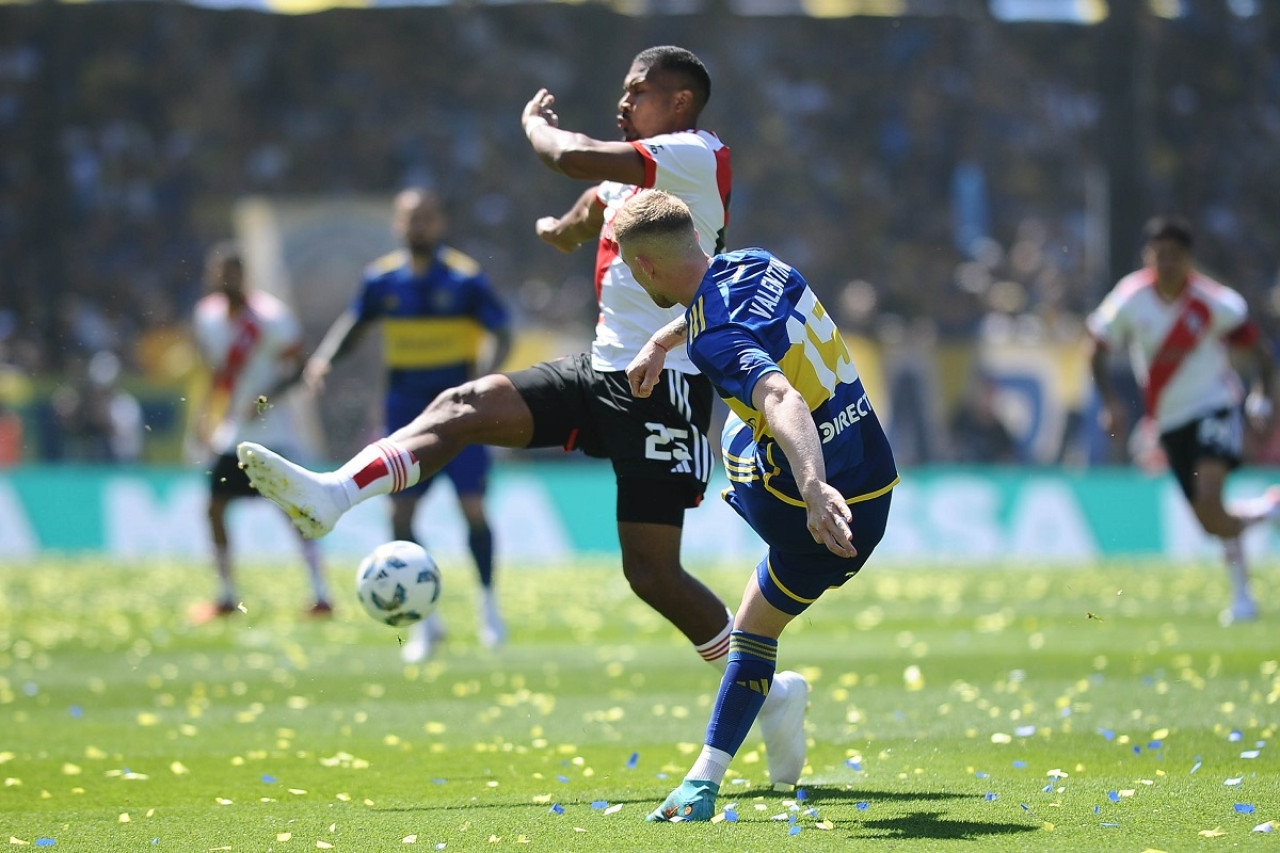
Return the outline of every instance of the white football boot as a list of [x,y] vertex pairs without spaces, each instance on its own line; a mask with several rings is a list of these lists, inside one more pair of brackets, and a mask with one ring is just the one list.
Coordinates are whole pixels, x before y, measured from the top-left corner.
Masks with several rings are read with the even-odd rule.
[[[806,758],[806,742],[804,723],[809,691],[808,681],[800,674],[792,671],[782,671],[775,675],[768,698],[757,719],[764,742],[770,779],[775,789],[788,790],[796,785],[803,770]],[[775,700],[775,694],[780,691],[781,695]]]
[[434,611],[425,618],[413,624],[410,628],[410,637],[401,650],[402,660],[408,664],[418,663],[428,659],[444,640],[447,635],[440,612]]
[[489,649],[494,649],[502,645],[506,638],[506,628],[499,611],[496,593],[491,589],[482,588],[479,592],[477,607],[478,634],[481,645]]
[[338,503],[342,488],[331,476],[317,473],[292,463],[267,448],[252,442],[242,442],[237,447],[237,457],[250,482],[258,492],[280,506],[291,519],[304,538],[316,539],[330,532],[344,511]]

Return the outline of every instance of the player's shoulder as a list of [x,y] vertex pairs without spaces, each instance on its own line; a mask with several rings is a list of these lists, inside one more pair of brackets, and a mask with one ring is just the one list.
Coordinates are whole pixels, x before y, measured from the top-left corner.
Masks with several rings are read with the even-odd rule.
[[444,246],[439,250],[438,259],[450,270],[461,277],[472,278],[480,275],[482,271],[479,263],[468,255],[452,247]]
[[247,293],[247,302],[257,316],[267,320],[286,319],[292,317],[292,311],[284,301],[274,295],[264,291],[254,290]]
[[192,312],[197,320],[206,320],[219,315],[225,316],[227,309],[227,300],[225,295],[221,293],[210,293],[198,299]]
[[1155,276],[1148,267],[1133,271],[1119,280],[1108,296],[1113,301],[1119,301],[1126,302],[1144,295],[1154,294]]
[[701,129],[686,129],[643,138],[636,143],[644,146],[654,153],[659,153],[666,148],[695,148],[714,152],[722,148],[728,148],[715,133]]
[[1192,272],[1188,285],[1204,298],[1220,302],[1232,302],[1243,301],[1243,297],[1239,292],[1227,285],[1197,270]]
[[387,253],[375,259],[366,265],[364,275],[367,280],[374,280],[382,278],[403,268],[408,262],[408,252],[402,248]]

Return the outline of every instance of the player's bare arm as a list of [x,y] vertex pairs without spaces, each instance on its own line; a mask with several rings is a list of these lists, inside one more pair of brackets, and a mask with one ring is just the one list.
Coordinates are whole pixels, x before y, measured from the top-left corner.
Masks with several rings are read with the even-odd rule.
[[1122,442],[1126,441],[1129,426],[1127,410],[1119,400],[1112,387],[1109,364],[1109,351],[1105,344],[1091,337],[1090,368],[1092,377],[1102,403],[1099,409],[1098,418],[1100,428],[1113,439]]
[[764,417],[769,429],[789,462],[808,515],[807,526],[815,541],[826,546],[831,553],[843,557],[854,557],[858,553],[851,543],[850,525],[852,514],[842,494],[826,482],[825,463],[820,439],[807,403],[781,372],[775,371],[766,374],[757,382],[752,392],[752,404]]
[[540,160],[551,169],[574,179],[601,181],[609,180],[640,186],[645,179],[645,165],[643,156],[628,142],[597,140],[584,134],[558,128],[558,118],[552,109],[555,98],[545,89],[541,89],[527,104],[522,114],[522,125],[530,143]]
[[583,192],[571,208],[560,217],[548,216],[539,218],[534,225],[539,238],[558,249],[566,253],[574,251],[584,243],[597,238],[603,225],[603,211],[600,205],[596,203],[596,187],[593,186]]
[[337,318],[328,330],[314,353],[307,361],[302,373],[302,379],[307,388],[317,393],[323,390],[324,384],[333,362],[350,350],[361,339],[368,324],[361,323],[353,311],[347,310]]
[[633,396],[640,398],[648,397],[657,383],[665,364],[666,354],[676,347],[685,345],[687,334],[687,323],[683,314],[652,335],[625,370]]

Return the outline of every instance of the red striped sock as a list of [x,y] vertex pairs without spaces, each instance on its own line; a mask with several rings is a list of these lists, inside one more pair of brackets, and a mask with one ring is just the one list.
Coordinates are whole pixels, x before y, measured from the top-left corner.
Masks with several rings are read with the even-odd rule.
[[335,473],[352,505],[356,504],[376,495],[387,494],[401,491],[417,483],[420,478],[420,466],[414,454],[385,438],[367,446]]
[[733,615],[726,607],[726,624],[718,634],[710,640],[702,644],[694,646],[696,650],[702,658],[722,672],[726,669],[731,635],[733,628]]

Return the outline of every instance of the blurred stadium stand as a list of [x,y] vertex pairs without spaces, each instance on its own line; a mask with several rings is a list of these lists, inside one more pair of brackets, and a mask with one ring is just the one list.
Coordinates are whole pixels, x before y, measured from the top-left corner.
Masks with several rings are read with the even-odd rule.
[[[767,246],[801,267],[855,341],[860,362],[906,465],[949,460],[1042,463],[1107,459],[1092,431],[1079,319],[1119,274],[1136,265],[1140,221],[1153,211],[1183,211],[1198,225],[1202,266],[1245,293],[1272,339],[1277,331],[1280,171],[1280,4],[1235,0],[991,0],[629,0],[608,4],[392,4],[281,0],[229,2],[0,5],[0,462],[113,459],[102,438],[101,385],[89,372],[95,354],[110,351],[124,368],[109,383],[137,400],[145,422],[144,461],[178,460],[185,391],[194,364],[184,325],[200,289],[201,257],[211,241],[245,231],[245,205],[297,223],[323,219],[310,244],[287,243],[250,271],[262,285],[291,291],[313,345],[355,288],[355,272],[391,239],[382,216],[392,192],[409,182],[435,185],[449,201],[452,243],[480,260],[515,307],[525,333],[524,361],[586,346],[595,317],[588,256],[557,254],[532,234],[537,216],[566,210],[581,189],[539,166],[520,132],[519,110],[539,86],[555,92],[563,125],[608,138],[625,64],[640,48],[661,42],[686,45],[708,62],[715,86],[703,123],[732,146],[735,175],[730,244]],[[344,457],[375,428],[369,351],[364,361],[342,365],[323,407],[329,454]]]

